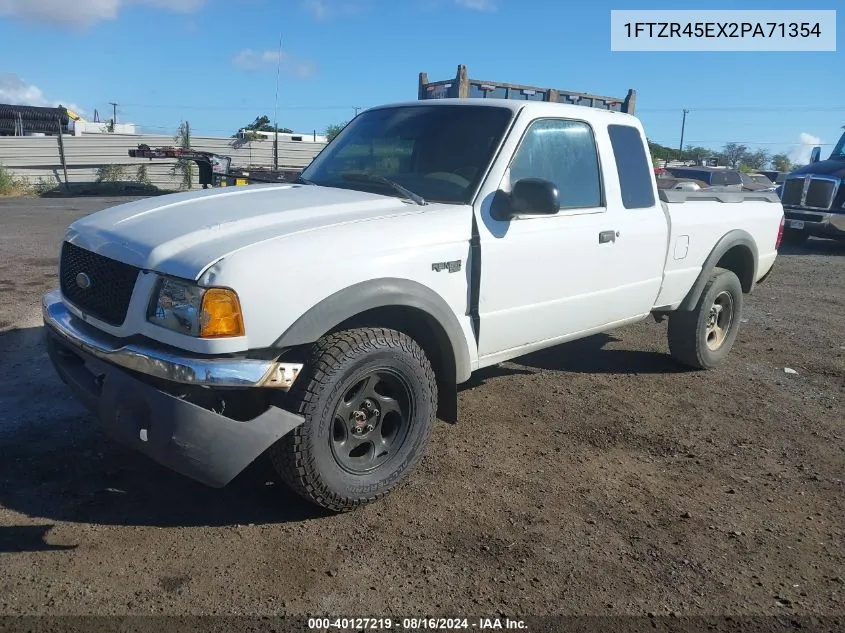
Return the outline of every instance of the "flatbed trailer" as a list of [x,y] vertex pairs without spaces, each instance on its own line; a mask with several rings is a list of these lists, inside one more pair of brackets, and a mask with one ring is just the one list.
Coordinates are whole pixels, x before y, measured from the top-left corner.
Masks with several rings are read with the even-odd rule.
[[138,148],[128,150],[129,156],[135,158],[189,160],[197,164],[199,172],[199,183],[205,188],[212,187],[241,186],[256,183],[270,183],[291,182],[299,176],[302,170],[254,168],[231,168],[231,157],[203,151],[173,147],[160,147],[154,148],[142,143]]

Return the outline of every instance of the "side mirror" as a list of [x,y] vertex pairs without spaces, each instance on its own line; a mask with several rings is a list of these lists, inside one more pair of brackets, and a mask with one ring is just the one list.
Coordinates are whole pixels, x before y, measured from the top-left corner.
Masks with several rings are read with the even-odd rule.
[[810,163],[815,163],[820,161],[821,155],[821,146],[817,146],[812,149],[810,157]]
[[494,216],[498,219],[506,220],[521,215],[554,215],[560,210],[559,193],[556,185],[549,181],[538,178],[525,178],[514,183],[511,193],[500,195]]

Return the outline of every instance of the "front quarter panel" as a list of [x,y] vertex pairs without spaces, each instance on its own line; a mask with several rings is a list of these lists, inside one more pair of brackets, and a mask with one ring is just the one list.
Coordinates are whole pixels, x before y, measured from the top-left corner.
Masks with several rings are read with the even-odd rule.
[[[232,254],[210,267],[201,278],[201,284],[229,287],[235,290],[240,298],[246,332],[245,349],[271,348],[302,315],[325,299],[355,285],[386,278],[403,280],[423,286],[442,299],[460,326],[465,343],[471,339],[472,333],[468,312],[468,259],[472,209],[468,206],[437,205],[431,204],[417,214],[352,223],[307,234],[262,242]],[[435,264],[460,261],[460,271],[434,270]]]

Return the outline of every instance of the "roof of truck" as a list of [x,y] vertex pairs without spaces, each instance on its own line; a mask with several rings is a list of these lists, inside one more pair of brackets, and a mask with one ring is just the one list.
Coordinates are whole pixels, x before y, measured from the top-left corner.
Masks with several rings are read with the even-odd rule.
[[445,98],[439,99],[406,101],[379,105],[367,109],[372,110],[387,108],[414,106],[457,106],[494,107],[505,108],[515,112],[525,109],[537,114],[547,114],[551,116],[566,116],[574,118],[583,118],[586,112],[591,112],[591,118],[598,116],[629,118],[634,121],[639,121],[635,116],[625,113],[599,108],[554,102],[526,101],[510,99],[478,98]]

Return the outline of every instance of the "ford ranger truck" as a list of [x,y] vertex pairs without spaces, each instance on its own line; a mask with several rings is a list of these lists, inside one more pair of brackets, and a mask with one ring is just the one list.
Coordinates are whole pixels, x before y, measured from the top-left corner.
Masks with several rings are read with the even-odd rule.
[[785,213],[785,226],[784,240],[786,244],[798,246],[804,243],[811,236],[845,241],[845,176],[845,133],[843,133],[827,160],[820,160],[821,147],[815,147],[809,164],[787,175],[782,185],[781,198]]
[[658,191],[642,125],[632,115],[567,104],[506,100],[443,99],[375,107],[359,114],[305,169],[296,183],[188,192],[130,202],[84,217],[70,225],[60,249],[60,287],[42,298],[49,354],[58,373],[112,437],[182,474],[214,487],[224,486],[259,456],[267,455],[283,480],[307,500],[334,511],[350,510],[382,497],[405,479],[422,457],[435,418],[457,421],[457,387],[478,370],[545,348],[647,319],[667,320],[670,355],[690,368],[711,369],[723,362],[737,339],[745,298],[774,266],[783,226],[783,209],[773,193]]

